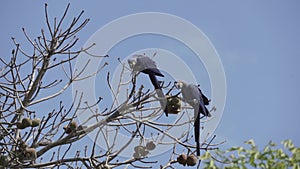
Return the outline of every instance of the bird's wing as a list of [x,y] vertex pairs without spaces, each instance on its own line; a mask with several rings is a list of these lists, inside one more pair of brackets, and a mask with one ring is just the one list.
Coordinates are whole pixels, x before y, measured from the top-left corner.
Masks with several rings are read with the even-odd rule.
[[204,95],[199,87],[198,86],[199,91],[202,96],[203,101],[205,105],[209,105],[209,99]]
[[[182,95],[185,101],[186,100],[189,104],[196,103],[195,100],[195,99],[197,100],[201,99],[199,97],[199,91],[197,87],[198,86],[196,86],[192,84],[187,84],[183,82],[184,84],[181,90],[182,90]],[[192,104],[191,106],[193,106]]]
[[141,55],[135,59],[137,59],[137,64],[139,71],[143,72],[144,73],[149,74],[154,73],[155,75],[164,77],[164,76],[157,68],[156,64],[153,60],[146,56]]
[[209,101],[206,96],[204,96],[199,88],[198,87],[199,93],[199,112],[205,116],[211,117],[211,114],[210,113],[205,106],[206,105],[210,104],[209,103]]
[[204,96],[207,100],[204,99],[202,94],[197,85],[191,84],[187,84],[189,85],[184,85],[184,87],[182,89],[182,95],[184,100],[191,105],[194,109],[199,110],[199,113],[203,114],[203,115],[211,117],[209,112],[205,106],[207,104],[204,102],[208,102],[208,99]]
[[211,117],[211,115],[207,108],[206,108],[204,103],[203,100],[200,100],[199,103],[199,113],[203,114],[205,116]]
[[164,77],[164,75],[156,68],[147,68],[149,69],[145,69],[140,72],[142,72],[146,74],[155,74],[153,75]]

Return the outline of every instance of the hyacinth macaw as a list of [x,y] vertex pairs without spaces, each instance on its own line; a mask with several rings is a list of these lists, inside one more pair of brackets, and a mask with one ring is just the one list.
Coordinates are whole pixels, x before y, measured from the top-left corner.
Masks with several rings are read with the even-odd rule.
[[203,114],[204,116],[211,117],[211,115],[207,108],[204,106],[209,104],[209,101],[207,97],[203,94],[198,86],[194,84],[188,84],[182,81],[176,81],[175,84],[176,88],[181,89],[182,97],[183,97],[183,101],[186,102],[193,107],[194,111],[194,131],[195,139],[197,150],[197,156],[201,155],[200,154],[200,141],[199,143],[200,135],[200,114]]
[[140,72],[144,73],[148,75],[154,87],[159,98],[159,99],[162,109],[163,109],[167,117],[168,115],[168,113],[166,107],[166,100],[160,85],[156,77],[157,76],[164,77],[164,76],[157,67],[155,62],[150,58],[148,56],[142,55],[134,55],[132,58],[128,59],[128,63],[131,69],[135,72]]

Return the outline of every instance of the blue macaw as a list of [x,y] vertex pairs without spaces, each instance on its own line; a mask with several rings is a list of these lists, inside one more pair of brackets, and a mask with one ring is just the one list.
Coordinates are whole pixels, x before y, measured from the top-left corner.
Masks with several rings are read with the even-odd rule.
[[207,97],[203,94],[198,86],[193,84],[188,84],[182,81],[176,81],[175,84],[176,88],[181,89],[182,97],[183,97],[183,101],[186,102],[192,106],[194,110],[194,131],[195,139],[197,150],[197,156],[201,155],[200,154],[200,141],[199,143],[200,135],[200,114],[203,114],[204,116],[211,117],[211,115],[207,108],[204,106],[209,104],[209,101]]
[[134,55],[132,58],[128,59],[128,63],[131,69],[136,72],[141,72],[147,74],[148,74],[149,78],[150,78],[151,82],[156,90],[162,109],[163,109],[167,117],[168,115],[168,113],[166,107],[166,100],[160,85],[156,77],[157,76],[159,76],[164,77],[164,76],[157,67],[155,62],[150,58],[144,55]]

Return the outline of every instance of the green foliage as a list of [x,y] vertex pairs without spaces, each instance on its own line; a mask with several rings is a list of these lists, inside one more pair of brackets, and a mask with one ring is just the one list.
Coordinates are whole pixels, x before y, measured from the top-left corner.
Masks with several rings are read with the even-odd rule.
[[285,169],[289,168],[296,169],[300,169],[300,148],[295,147],[291,140],[282,141],[283,149],[277,147],[277,145],[271,141],[261,150],[259,150],[255,143],[253,139],[245,142],[246,146],[244,147],[232,147],[225,151],[218,150],[213,153],[207,152],[201,156],[201,159],[205,169],[216,169],[220,168],[231,169],[257,168],[267,169],[268,168]]

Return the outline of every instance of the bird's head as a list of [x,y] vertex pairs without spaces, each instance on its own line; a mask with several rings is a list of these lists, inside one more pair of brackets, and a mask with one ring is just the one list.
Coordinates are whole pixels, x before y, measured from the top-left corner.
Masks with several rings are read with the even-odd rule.
[[137,63],[136,58],[130,58],[129,60],[128,58],[128,63],[130,68],[133,69],[134,69],[134,68],[136,64]]
[[180,81],[176,81],[174,84],[177,89],[182,89],[185,84],[184,82],[179,80]]

